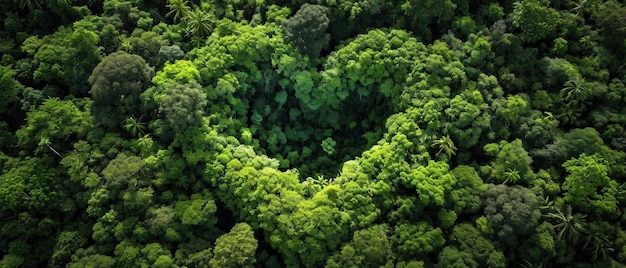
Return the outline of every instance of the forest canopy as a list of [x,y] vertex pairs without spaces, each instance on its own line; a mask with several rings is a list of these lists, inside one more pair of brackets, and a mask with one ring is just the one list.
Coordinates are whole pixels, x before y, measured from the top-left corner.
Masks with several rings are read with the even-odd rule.
[[336,0],[301,1],[133,0],[59,1],[11,0],[0,3],[0,238],[0,267],[626,267],[626,170],[626,3],[614,0],[425,1],[419,0],[368,1]]

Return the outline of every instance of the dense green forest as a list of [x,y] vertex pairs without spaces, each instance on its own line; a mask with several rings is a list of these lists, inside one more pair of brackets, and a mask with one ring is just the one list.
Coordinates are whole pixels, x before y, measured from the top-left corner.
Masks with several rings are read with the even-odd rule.
[[319,0],[313,1],[291,0],[0,0],[0,267],[625,267],[626,255],[626,159],[626,0]]

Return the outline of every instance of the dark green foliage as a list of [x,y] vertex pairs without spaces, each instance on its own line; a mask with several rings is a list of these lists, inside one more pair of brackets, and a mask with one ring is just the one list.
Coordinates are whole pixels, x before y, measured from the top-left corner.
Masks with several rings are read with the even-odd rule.
[[147,88],[154,73],[153,69],[146,63],[144,59],[137,55],[129,54],[123,51],[119,51],[111,54],[106,57],[94,68],[89,80],[91,87],[90,93],[94,102],[94,112],[97,122],[109,128],[115,128],[123,123],[121,119],[129,116],[138,117],[139,113],[139,95]]
[[512,186],[488,184],[484,197],[485,206],[484,213],[486,217],[492,224],[495,237],[509,246],[513,246],[519,242],[519,236],[527,235],[531,233],[534,227],[538,225],[541,214],[539,210],[539,206],[541,201],[531,190],[520,186]]
[[157,105],[159,113],[165,116],[164,118],[171,129],[178,133],[184,132],[187,128],[202,123],[202,117],[204,114],[204,109],[207,104],[206,95],[199,84],[194,81],[185,84],[167,83],[159,86],[155,91],[151,98]]
[[0,66],[0,111],[5,111],[8,105],[11,103],[19,100],[18,93],[23,89],[21,83],[14,78],[15,72],[11,67],[5,66]]
[[0,267],[537,267],[622,267],[626,261],[625,203],[626,199],[626,75],[624,67],[624,1],[573,0],[475,1],[368,0],[272,1],[175,0],[163,1],[114,0],[94,1],[5,1],[0,4],[0,244]]
[[291,43],[303,54],[308,56],[313,59],[318,57],[323,49],[327,47],[330,40],[330,35],[326,33],[330,22],[326,14],[327,9],[322,6],[305,3],[300,8],[291,18],[287,19],[282,22],[282,28],[286,39]]

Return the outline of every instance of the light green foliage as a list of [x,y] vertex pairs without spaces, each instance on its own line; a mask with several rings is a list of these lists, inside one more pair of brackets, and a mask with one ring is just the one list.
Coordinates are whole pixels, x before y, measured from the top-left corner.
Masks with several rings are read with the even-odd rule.
[[468,90],[457,95],[450,100],[450,106],[445,110],[448,117],[448,121],[451,122],[448,132],[454,140],[459,141],[459,148],[469,148],[477,143],[483,129],[491,124],[489,115],[485,111],[489,106],[484,102],[482,94],[477,90],[470,91]]
[[254,267],[255,260],[255,252],[257,248],[257,241],[254,237],[253,229],[246,223],[238,223],[231,229],[229,233],[222,236],[217,239],[213,253],[213,257],[208,264],[212,267]]
[[608,176],[609,170],[608,163],[601,157],[597,155],[587,155],[583,153],[579,157],[566,161],[563,166],[569,174],[562,186],[565,192],[564,200],[583,212],[610,215],[616,212],[617,206],[617,200],[615,196],[617,192],[617,182]]
[[175,207],[178,219],[179,217],[182,223],[186,225],[200,225],[211,226],[215,224],[217,220],[213,215],[216,211],[217,207],[214,201],[209,197],[204,197],[199,194],[194,194],[191,200],[184,200],[177,201]]
[[559,15],[557,11],[549,6],[550,2],[546,0],[526,0],[528,1],[514,2],[513,25],[522,29],[523,33],[523,40],[530,42],[534,42],[551,36],[558,25]]
[[[329,56],[325,65],[325,70],[321,73],[322,79],[321,90],[325,93],[323,103],[328,103],[334,107],[340,101],[345,99],[355,91],[361,97],[372,95],[378,91],[388,98],[398,98],[406,79],[407,74],[411,71],[412,66],[417,59],[425,53],[426,47],[419,43],[405,31],[393,30],[387,32],[380,30],[374,30],[359,36]],[[320,98],[316,94],[312,94],[311,98]],[[398,105],[398,99],[393,104]]]
[[[85,137],[92,128],[92,118],[89,111],[85,111],[85,107],[77,107],[74,102],[61,100],[57,98],[51,98],[44,101],[37,110],[27,113],[27,124],[16,132],[19,144],[27,148],[31,149],[45,139],[55,148],[70,147],[68,138],[72,135],[76,135],[79,139]],[[41,148],[45,151],[48,152],[48,148]]]
[[554,40],[552,50],[551,48],[551,52],[555,54],[557,56],[563,56],[567,50],[568,48],[568,41],[560,37]]
[[518,177],[516,182],[526,182],[534,178],[534,174],[531,169],[532,159],[524,148],[520,139],[517,139],[512,142],[501,141],[500,144],[487,144],[484,148],[486,154],[497,157],[492,162],[490,175],[491,179],[499,182],[503,182],[515,172]]
[[391,239],[395,251],[396,251],[403,256],[410,257],[417,255],[420,256],[424,256],[429,253],[433,252],[444,246],[446,241],[442,231],[439,227],[435,228],[427,222],[419,222],[416,224],[403,223],[394,228],[394,233]]
[[98,267],[107,268],[111,268],[116,267],[115,264],[116,263],[115,259],[109,256],[98,254],[94,255],[91,255],[83,257],[68,264],[67,267],[72,268]]
[[332,155],[334,151],[334,147],[336,146],[336,142],[330,137],[328,137],[328,138],[322,141],[321,145],[323,149],[327,154]]
[[450,191],[457,180],[449,173],[449,166],[444,162],[437,162],[430,160],[426,166],[421,166],[413,168],[408,174],[401,174],[411,185],[415,187],[418,197],[424,206],[432,205],[439,206],[439,207],[444,205],[446,196]]
[[484,212],[485,216],[492,224],[496,238],[508,245],[515,245],[517,242],[517,236],[528,235],[537,226],[541,214],[539,210],[541,199],[534,194],[530,189],[519,186],[512,186],[488,184],[484,198],[485,206]]
[[131,183],[133,178],[141,171],[144,166],[144,162],[142,161],[140,157],[134,156],[128,156],[123,153],[119,153],[102,171],[102,175],[105,180],[105,184],[109,187],[115,188],[127,186],[127,184]]
[[451,191],[450,190],[450,197],[451,201],[448,203],[454,206],[454,210],[457,214],[472,213],[476,213],[482,206],[482,202],[481,195],[485,192],[486,187],[474,168],[467,166],[459,166],[451,171],[451,175],[456,179],[456,183]]
[[514,95],[512,96],[508,96],[506,102],[506,108],[502,109],[501,116],[508,122],[513,123],[517,123],[520,118],[525,115],[531,110],[528,103],[522,96],[518,95]]
[[330,39],[330,35],[326,33],[328,27],[330,22],[326,14],[326,7],[318,5],[312,5],[305,2],[300,8],[291,18],[282,21],[282,28],[285,35],[285,39],[292,43],[301,53],[310,57],[311,58],[317,58],[320,54],[321,50],[328,46]]
[[384,225],[375,225],[366,229],[355,232],[352,241],[348,244],[343,246],[340,252],[334,255],[327,260],[326,267],[364,267],[362,266],[379,267],[386,263],[392,256],[391,245],[388,232],[388,226]]

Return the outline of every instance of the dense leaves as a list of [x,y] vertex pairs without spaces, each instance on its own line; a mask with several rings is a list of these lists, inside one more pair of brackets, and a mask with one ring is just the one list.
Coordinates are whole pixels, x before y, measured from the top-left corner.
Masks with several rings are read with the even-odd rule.
[[618,267],[626,264],[626,206],[626,74],[624,66],[626,6],[620,1],[490,1],[385,1],[325,0],[307,4],[302,1],[142,0],[62,1],[10,1],[0,4],[0,184],[0,267],[603,267]]

